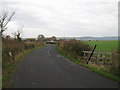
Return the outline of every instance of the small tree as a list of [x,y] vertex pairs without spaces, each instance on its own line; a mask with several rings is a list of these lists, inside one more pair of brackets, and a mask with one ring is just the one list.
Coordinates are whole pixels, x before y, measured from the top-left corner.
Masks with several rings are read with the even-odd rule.
[[21,35],[20,31],[17,31],[17,36],[16,34],[17,38],[18,41],[22,41],[22,40],[20,36]]
[[23,25],[19,27],[18,28],[17,32],[13,33],[15,39],[19,41],[22,41],[21,36],[20,38],[23,27]]
[[51,36],[53,37],[51,38],[54,42],[55,41],[57,40],[55,36]]
[[45,39],[44,35],[40,34],[37,36],[37,41],[44,41]]

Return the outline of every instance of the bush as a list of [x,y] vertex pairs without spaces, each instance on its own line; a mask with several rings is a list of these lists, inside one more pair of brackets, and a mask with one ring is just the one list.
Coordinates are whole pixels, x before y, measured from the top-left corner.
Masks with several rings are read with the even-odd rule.
[[25,47],[25,49],[30,49],[35,47],[35,45],[33,44],[26,44]]
[[[11,39],[7,40],[9,39],[4,39],[2,43],[3,44],[2,47],[2,54],[3,66],[4,68],[6,64],[9,63],[14,63],[14,57],[19,54],[19,53],[25,49],[30,49],[34,48],[38,46],[43,46],[43,43],[39,42],[24,42],[22,41],[18,42],[18,41],[14,39]],[[10,52],[12,55],[13,56],[10,56]]]
[[3,58],[7,56],[5,55],[9,55],[9,52],[13,53],[14,55],[19,54],[17,53],[23,50],[24,50],[24,43],[22,42],[18,42],[15,40],[5,40],[4,42],[3,40],[2,51]]
[[120,56],[119,57],[120,53],[119,51],[115,51],[114,53],[113,51],[112,59],[112,63],[110,64],[112,64],[109,68],[110,72],[116,75],[120,76],[120,58],[119,60]]
[[73,39],[69,40],[65,40],[63,39],[58,42],[58,46],[63,50],[67,52],[67,53],[72,55],[75,56],[83,56],[83,51],[86,50],[90,50],[92,49],[88,46],[90,45],[85,44],[80,41]]

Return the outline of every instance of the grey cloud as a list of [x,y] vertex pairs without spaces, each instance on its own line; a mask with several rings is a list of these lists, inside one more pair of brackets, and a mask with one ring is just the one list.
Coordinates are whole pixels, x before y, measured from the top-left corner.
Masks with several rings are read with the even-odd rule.
[[[31,37],[29,36],[35,37],[36,34],[41,33],[42,33],[48,36],[54,35],[63,36],[85,36],[83,35],[92,36],[102,36],[117,35],[117,13],[118,15],[117,8],[117,0],[93,0],[91,3],[91,0],[44,0],[40,0],[36,2],[36,0],[29,0],[31,1],[24,0],[24,3],[22,4],[19,3],[21,1],[19,0],[18,5],[17,2],[13,7],[13,5],[6,3],[8,4],[7,6],[11,8],[18,8],[18,12],[16,14],[16,18],[13,20],[15,21],[24,25],[25,25],[25,29],[24,27],[25,33],[25,37]],[[6,0],[5,0],[6,2],[8,1]],[[34,34],[31,33],[33,32]]]
[[22,13],[17,16],[16,14],[15,22],[16,21],[24,25],[26,26],[24,27],[34,28],[38,28],[47,26],[49,24],[45,21],[41,19],[43,18],[39,17],[39,19],[33,16],[33,14],[29,15]]

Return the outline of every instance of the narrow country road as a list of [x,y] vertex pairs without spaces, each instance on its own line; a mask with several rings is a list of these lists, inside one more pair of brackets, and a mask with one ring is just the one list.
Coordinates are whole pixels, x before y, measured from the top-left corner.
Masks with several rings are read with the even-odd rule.
[[36,50],[25,57],[24,59],[19,66],[18,71],[17,69],[16,75],[14,79],[13,88],[117,88],[118,86],[117,82],[107,79],[93,72],[91,72],[84,68],[76,64],[75,64],[61,56],[57,53],[55,49],[55,45],[47,45],[43,48],[39,48],[41,49]]

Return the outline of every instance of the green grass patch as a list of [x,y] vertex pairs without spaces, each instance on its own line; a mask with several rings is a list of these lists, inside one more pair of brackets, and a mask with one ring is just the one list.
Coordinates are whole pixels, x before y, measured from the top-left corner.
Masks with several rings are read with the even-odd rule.
[[118,49],[118,41],[81,41],[88,44],[92,47],[94,47],[94,45],[97,45],[96,50],[96,51],[107,52],[111,52]]
[[102,76],[110,79],[115,81],[119,81],[120,83],[120,77],[117,76],[105,71],[105,70],[94,66],[90,64],[84,64],[79,61],[78,60],[73,58],[70,56],[68,56],[66,52],[62,50],[57,46],[56,51],[61,55],[75,63],[80,65],[81,66],[86,68],[91,71],[96,73]]
[[38,46],[36,47],[31,49],[25,50],[19,53],[15,58],[15,59],[14,63],[12,63],[8,62],[5,69],[3,70],[2,81],[2,88],[10,88],[13,82],[13,78],[16,72],[18,66],[25,56],[32,52],[33,51],[39,48],[44,47],[42,46]]

